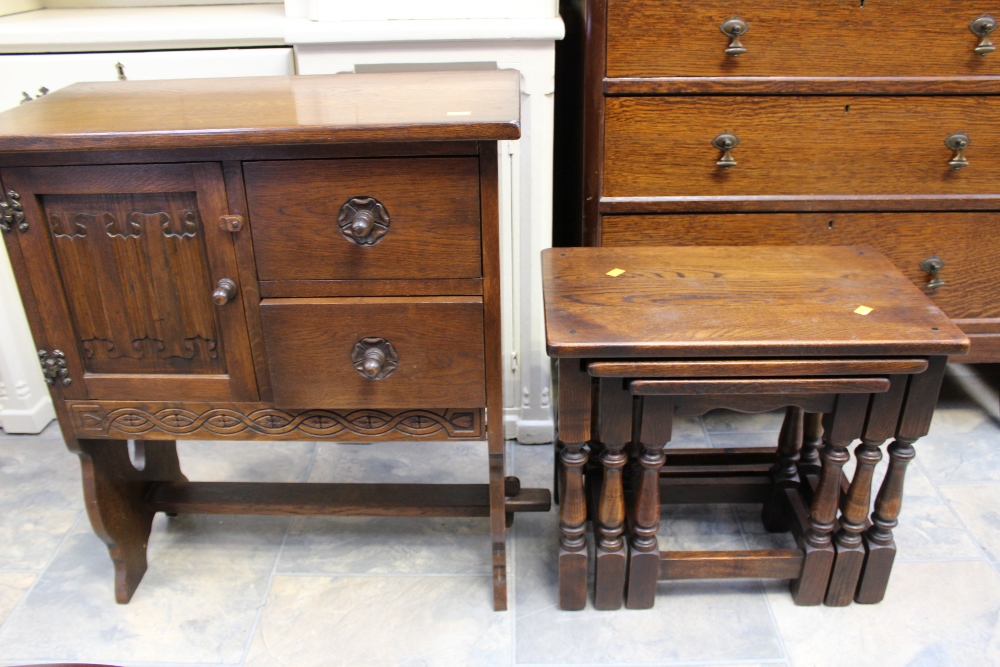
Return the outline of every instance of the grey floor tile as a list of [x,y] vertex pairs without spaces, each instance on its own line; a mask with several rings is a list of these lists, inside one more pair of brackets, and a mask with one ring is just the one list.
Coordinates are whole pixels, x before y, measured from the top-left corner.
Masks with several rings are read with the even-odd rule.
[[1000,612],[1000,580],[986,561],[953,561],[949,562],[898,563],[894,566],[886,598],[877,605],[851,605],[845,608],[795,607],[784,583],[776,582],[767,584],[768,599],[793,667],[856,667],[860,665],[927,667],[999,664],[1000,660],[1000,628],[996,622]]
[[554,513],[519,517],[515,530],[516,558],[515,594],[517,612],[515,642],[516,664],[665,664],[684,661],[770,660],[782,658],[781,648],[772,626],[760,585],[754,581],[700,581],[660,583],[656,607],[652,610],[594,611],[590,605],[582,612],[562,612],[557,607],[557,541],[558,517]]
[[0,659],[28,662],[46,660],[104,662],[240,662],[258,609],[262,602],[288,519],[281,517],[250,517],[184,516],[168,521],[161,515],[156,518],[149,548],[149,568],[129,605],[116,605],[113,596],[113,568],[106,548],[83,521],[66,541],[55,559],[0,631]]
[[731,505],[723,504],[708,504],[704,505],[675,505],[664,507],[661,512],[661,519],[657,537],[660,549],[681,551],[688,550],[739,550],[745,548],[738,520]]
[[714,410],[707,413],[702,418],[709,433],[730,432],[773,431],[779,431],[784,418],[785,409],[756,414],[746,414],[728,410]]
[[0,572],[0,626],[4,623],[39,575],[34,572]]
[[734,448],[765,447],[776,448],[778,443],[779,431],[755,431],[751,432],[720,432],[710,433],[711,444],[712,448]]
[[299,667],[326,667],[333,664],[357,666],[409,665],[420,666],[486,666],[510,664],[511,613],[493,613],[490,577],[332,577],[276,576],[245,662],[248,667],[294,666]]
[[202,441],[179,441],[177,445],[182,471],[191,481],[260,481],[289,482],[304,481],[317,444],[304,442]]
[[708,447],[709,443],[700,419],[689,417],[675,417],[672,427],[672,436],[671,440],[667,445],[667,449],[682,448],[699,448]]
[[29,434],[7,433],[0,427],[0,442],[6,439],[35,438],[54,439],[62,441],[62,434],[57,421],[53,419],[39,434]]
[[939,489],[985,551],[987,556],[996,563],[1000,564],[1000,483],[974,483],[970,484],[941,485]]
[[937,484],[963,482],[1000,481],[1000,449],[997,445],[1000,440],[1000,422],[976,407],[940,408],[935,414],[930,433],[915,444],[917,455],[929,478]]
[[366,482],[451,483],[488,483],[487,443],[483,441],[452,441],[448,442],[388,442],[365,445],[320,443],[309,482],[332,482],[343,481]]
[[41,570],[50,560],[61,542],[83,510],[80,464],[77,456],[68,451],[62,441],[46,438],[11,438],[0,440],[0,569],[12,569]]
[[278,573],[341,574],[469,574],[488,575],[491,570],[489,527],[487,518],[341,517],[311,517],[295,519],[278,564]]

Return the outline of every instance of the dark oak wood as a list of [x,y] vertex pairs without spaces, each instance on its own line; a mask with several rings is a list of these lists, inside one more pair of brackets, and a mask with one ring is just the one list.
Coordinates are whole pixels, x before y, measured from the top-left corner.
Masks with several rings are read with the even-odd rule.
[[565,610],[580,610],[585,608],[587,599],[587,567],[588,559],[586,536],[587,507],[584,488],[583,471],[589,457],[584,448],[591,437],[592,382],[579,360],[566,359],[559,362],[558,377],[559,416],[558,421],[558,456],[557,481],[560,504],[560,534],[558,560],[559,606]]
[[[1000,100],[992,97],[903,98],[891,97],[760,96],[709,96],[701,97],[613,97],[606,100],[603,196],[650,196],[846,194],[995,194],[997,190],[992,177],[992,157],[1000,147]],[[960,128],[974,139],[966,153],[970,167],[957,171],[948,165],[953,155],[943,140]],[[735,133],[741,141],[732,153],[738,164],[727,171],[716,165],[721,154],[710,142],[723,131]],[[859,164],[869,164],[874,146],[879,163],[892,166],[875,177]]]
[[[1000,279],[1000,267],[995,260],[995,249],[982,238],[1000,232],[1000,212],[827,213],[717,214],[704,215],[692,214],[649,216],[606,216],[604,220],[604,246],[628,246],[637,243],[663,245],[773,245],[863,244],[874,246],[888,258],[951,318],[993,318],[986,332],[995,333],[1000,329],[1000,300],[983,298]],[[921,262],[936,255],[946,262],[940,276],[946,283],[935,291],[927,287],[931,277],[920,266]]]
[[[683,357],[878,356],[890,347],[896,355],[964,353],[969,341],[939,310],[927,307],[927,298],[886,260],[872,249],[845,247],[798,247],[792,252],[780,247],[741,247],[569,248],[543,251],[543,280],[546,291],[547,349],[552,356],[592,356],[608,358],[664,356]],[[669,314],[669,328],[660,317],[636,317],[646,308]],[[874,309],[868,316],[854,313],[860,305]],[[606,274],[617,267],[626,272],[615,278]],[[696,292],[702,296],[696,302],[689,296]]]
[[[692,4],[665,4],[656,0],[608,0],[607,71],[609,76],[811,76],[1000,75],[1000,63],[973,52],[980,39],[969,30],[969,23],[988,10],[973,0],[951,0],[946,3],[915,3],[898,0],[872,0],[868,2],[838,2],[826,6],[803,0],[769,3],[714,0]],[[735,58],[725,53],[730,40],[718,27],[733,15],[742,18],[750,29],[740,38],[747,52]]]
[[275,408],[273,403],[201,403],[189,400],[182,402],[90,401],[66,401],[66,416],[63,427],[82,438],[142,438],[152,440],[194,439],[199,440],[293,440],[332,439],[350,442],[409,439],[426,440],[482,440],[486,434],[483,408],[410,409],[300,410],[283,410]]
[[[437,279],[478,278],[482,276],[480,228],[479,165],[477,157],[453,158],[416,158],[247,162],[244,168],[259,278],[265,280]],[[387,212],[387,232],[371,245],[358,245],[338,225],[338,215],[349,200],[356,197],[375,198]]]
[[927,368],[927,359],[827,359],[816,361],[805,359],[743,360],[653,361],[599,361],[588,363],[588,373],[595,377],[685,378],[690,377],[738,377],[742,376],[761,377],[842,375],[908,374],[921,372]]
[[[598,418],[590,449],[600,453],[601,467],[590,466],[588,484],[595,491],[590,509],[598,555],[595,571],[595,608],[619,608],[618,536],[623,501],[628,509],[627,607],[637,610],[654,606],[657,579],[688,578],[777,577],[789,579],[793,600],[800,605],[847,605],[862,588],[870,598],[884,590],[895,549],[890,540],[902,498],[902,469],[912,456],[912,442],[927,432],[949,348],[966,349],[968,339],[911,283],[874,249],[851,247],[674,247],[552,249],[542,254],[547,343],[560,368],[560,429],[580,440],[591,436],[592,411]],[[794,533],[799,548],[777,552],[659,552],[656,537],[663,502],[762,502],[765,528]],[[753,451],[664,452],[674,414],[699,414],[718,406],[757,411],[788,405],[777,448]],[[560,600],[583,607],[586,502],[580,472],[587,460],[582,442],[561,442],[561,488],[574,499],[561,509]],[[895,433],[890,472],[876,502],[876,514],[868,520],[872,476],[880,455],[879,444]],[[853,480],[842,474],[851,442],[861,436]],[[863,319],[904,303],[908,305],[878,321]],[[568,568],[566,543],[571,541],[578,570]],[[631,490],[621,483],[631,456]],[[760,343],[769,336],[781,337],[775,348]]]
[[[151,485],[144,502],[149,510],[171,513],[288,515],[490,517],[489,484],[451,484],[276,483],[224,482],[161,482]],[[548,511],[550,507],[550,495],[547,489],[524,489],[519,493],[505,499],[505,512]]]
[[[518,511],[547,511],[549,491],[524,488],[505,472],[503,457],[498,162],[496,140],[519,136],[519,74],[500,71],[74,85],[40,105],[0,115],[0,177],[4,199],[25,203],[25,221],[4,236],[36,341],[51,379],[54,402],[67,443],[82,458],[85,497],[95,530],[107,542],[116,566],[116,599],[127,602],[146,569],[145,542],[154,511],[375,514],[485,516],[490,522],[494,608],[506,609],[506,529]],[[182,482],[173,442],[177,438],[217,440],[487,440],[489,483],[466,489],[223,484]],[[148,458],[142,472],[129,463],[126,440],[135,439]]]
[[[1000,195],[987,193],[975,193],[966,195],[946,194],[798,194],[669,196],[665,195],[647,196],[601,197],[599,208],[602,213],[611,214],[687,213],[828,212],[912,211],[917,213],[931,211],[997,211],[1000,207]],[[599,236],[591,245],[601,245]]]
[[658,577],[662,580],[720,578],[763,578],[796,579],[800,575],[803,565],[803,556],[801,551],[797,549],[758,551],[666,551],[660,553],[660,573]]
[[793,378],[783,379],[761,378],[748,378],[746,379],[718,379],[648,380],[634,381],[630,383],[630,391],[635,395],[671,395],[675,396],[698,395],[756,394],[790,394],[873,393],[888,391],[889,381],[884,378]]
[[380,280],[376,279],[358,280],[298,280],[260,281],[260,296],[265,298],[282,297],[355,297],[366,296],[375,297],[390,294],[398,296],[429,296],[442,294],[453,295],[483,295],[483,281],[480,277],[470,279],[442,279]]
[[1000,94],[1000,77],[988,75],[974,76],[765,76],[645,77],[612,77],[603,79],[603,92],[608,95],[645,95],[744,94],[789,95],[817,94],[824,95],[977,95]]
[[[484,364],[483,305],[480,297],[375,297],[371,298],[265,299],[260,305],[264,337],[270,364],[271,386],[277,408],[398,408],[412,406],[417,395],[422,404],[435,407],[454,405],[486,407]],[[391,343],[399,357],[395,371],[383,378],[370,378],[356,368],[351,355],[360,341],[377,337]]]
[[0,170],[5,186],[22,194],[28,228],[17,236],[32,261],[26,264],[51,346],[64,352],[71,382],[62,389],[67,398],[113,399],[125,395],[140,400],[162,400],[185,395],[197,400],[257,400],[257,391],[243,305],[238,299],[217,307],[212,301],[212,289],[220,278],[240,278],[231,236],[218,228],[219,217],[228,210],[220,166],[194,163],[135,167],[105,166]]
[[386,73],[155,81],[125,81],[75,84],[47,96],[37,106],[16,108],[0,116],[0,151],[32,151],[239,146],[275,144],[323,144],[347,142],[452,141],[515,139],[519,137],[519,74],[514,70],[476,71]]

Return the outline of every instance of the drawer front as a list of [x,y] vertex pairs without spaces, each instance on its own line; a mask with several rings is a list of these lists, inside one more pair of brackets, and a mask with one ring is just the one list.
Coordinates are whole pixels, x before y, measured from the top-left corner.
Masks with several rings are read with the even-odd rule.
[[[710,196],[832,194],[971,194],[1000,192],[997,169],[1000,164],[1000,97],[780,97],[728,96],[693,98],[608,98],[606,108],[604,175],[604,196]],[[971,140],[964,154],[969,166],[956,170],[949,164],[956,155],[946,144],[947,138],[961,131]],[[716,164],[724,157],[712,140],[726,132],[740,139],[730,156],[737,164],[727,169]]]
[[[943,2],[902,0],[784,0],[780,2],[747,2],[743,0],[711,0],[704,2],[665,2],[661,0],[607,0],[607,72],[610,77],[742,76],[839,76],[1000,75],[1000,52],[982,56],[975,52],[981,40],[970,28],[970,23],[988,12],[1000,20],[1000,5],[961,0]],[[727,52],[733,40],[721,31],[722,24],[732,18],[742,19],[748,31],[738,38],[745,52],[735,57]]]
[[418,405],[430,408],[485,408],[484,341],[483,306],[479,297],[268,299],[261,301],[261,319],[275,404],[282,408],[411,408]]
[[[1000,246],[1000,212],[890,213],[859,213],[622,215],[604,216],[602,226],[602,245],[609,246],[649,245],[871,245],[888,257],[903,273],[924,290],[945,313],[954,319],[1000,317],[1000,264],[996,259]],[[933,276],[920,267],[921,262],[935,256],[945,261],[938,277],[945,283],[935,291],[927,287]]]
[[478,159],[474,157],[445,157],[251,162],[245,165],[245,182],[259,279],[266,280],[416,279],[475,278],[482,276],[481,257]]

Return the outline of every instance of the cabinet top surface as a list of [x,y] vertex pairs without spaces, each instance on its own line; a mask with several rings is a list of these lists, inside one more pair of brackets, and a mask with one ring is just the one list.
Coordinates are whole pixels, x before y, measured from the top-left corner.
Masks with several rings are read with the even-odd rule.
[[520,136],[519,73],[513,70],[387,73],[79,83],[0,114],[0,151],[172,148],[217,146],[390,141],[458,141],[515,139]]
[[542,252],[547,345],[551,357],[751,357],[863,355],[874,356],[965,354],[970,341],[923,293],[872,247],[806,247],[736,247],[558,248]]

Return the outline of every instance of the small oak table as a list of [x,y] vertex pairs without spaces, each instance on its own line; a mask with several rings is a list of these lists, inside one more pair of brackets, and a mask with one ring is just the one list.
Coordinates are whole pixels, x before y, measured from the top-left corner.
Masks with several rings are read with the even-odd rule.
[[[905,467],[914,455],[913,443],[927,433],[948,356],[967,352],[969,341],[932,302],[874,249],[862,247],[657,247],[551,249],[542,254],[548,353],[559,360],[559,426],[557,476],[560,498],[559,602],[562,609],[582,609],[587,601],[586,521],[592,519],[596,539],[595,606],[601,609],[653,607],[658,579],[751,577],[788,578],[797,605],[878,603],[884,595],[896,549],[891,535],[900,511]],[[662,502],[763,502],[763,525],[771,531],[793,530],[799,548],[782,550],[659,552],[656,539]],[[759,412],[787,407],[777,450],[667,450],[673,415],[700,415],[716,407]],[[881,457],[880,445],[891,437],[890,465],[869,519],[873,470]],[[859,437],[856,472],[849,483],[842,473],[850,444]],[[589,512],[583,474],[591,454],[601,462],[588,473]]]

